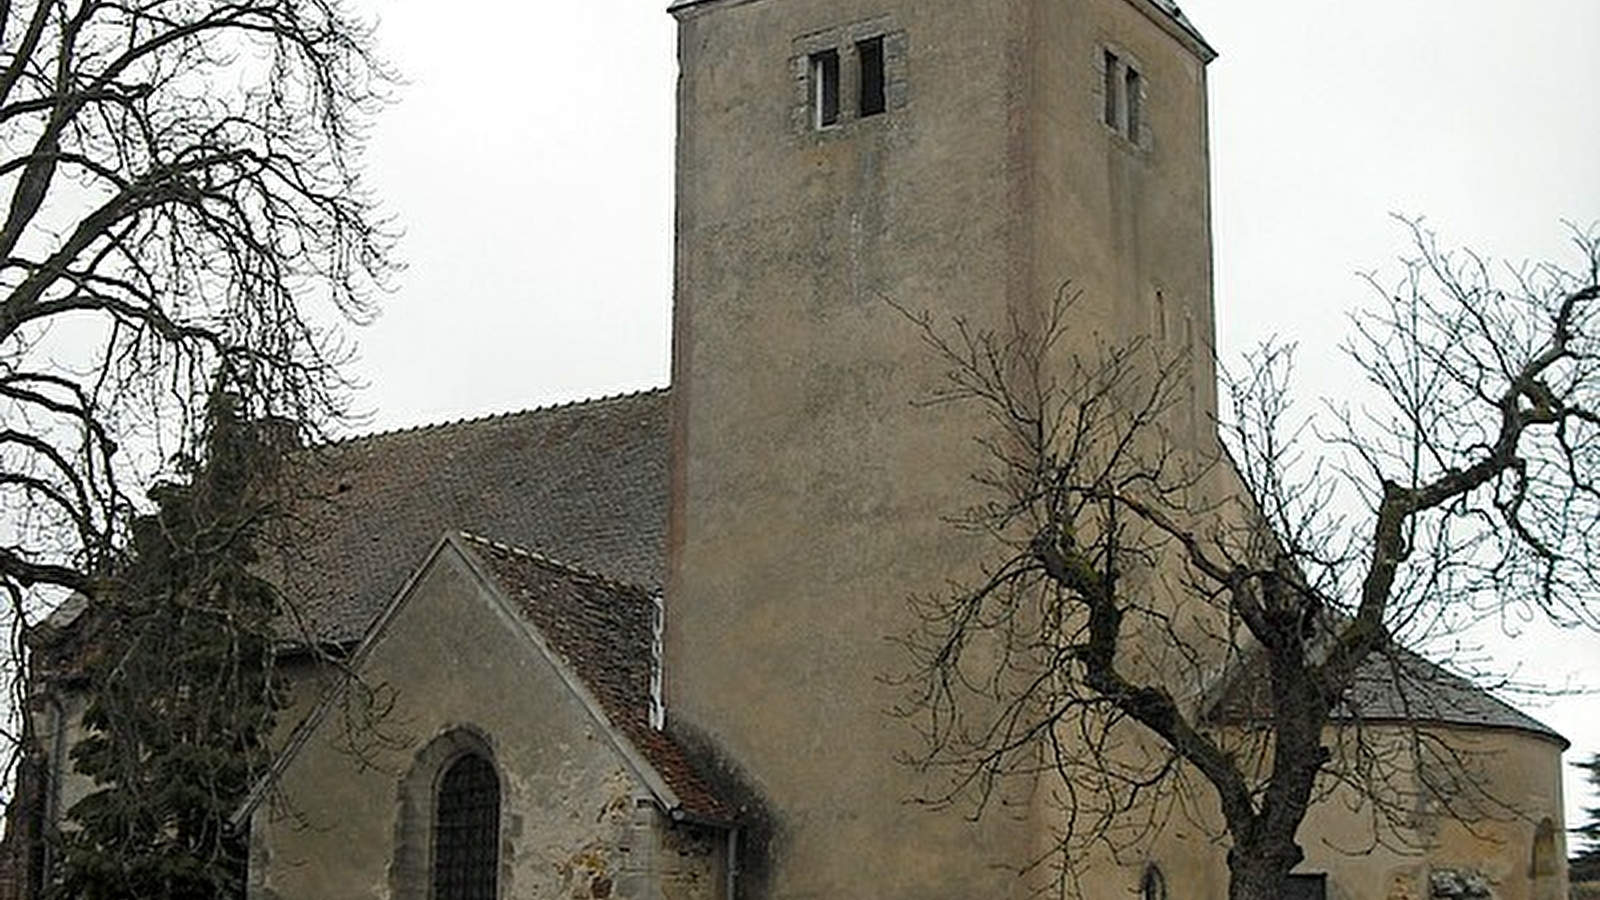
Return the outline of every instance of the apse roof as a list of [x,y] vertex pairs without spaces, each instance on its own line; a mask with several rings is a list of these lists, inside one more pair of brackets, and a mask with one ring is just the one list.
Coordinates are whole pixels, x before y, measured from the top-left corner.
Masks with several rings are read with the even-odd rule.
[[[1566,739],[1549,727],[1500,700],[1476,684],[1415,653],[1400,649],[1372,655],[1359,667],[1342,703],[1332,712],[1335,721],[1349,723],[1399,723],[1459,725],[1532,733],[1566,746]],[[1257,652],[1229,674],[1210,713],[1214,721],[1239,722],[1264,719],[1269,709],[1269,682],[1266,654]]]

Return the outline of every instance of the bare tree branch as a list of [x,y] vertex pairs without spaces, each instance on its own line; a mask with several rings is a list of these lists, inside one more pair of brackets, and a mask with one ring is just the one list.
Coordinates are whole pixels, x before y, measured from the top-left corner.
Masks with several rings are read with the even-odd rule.
[[[1068,290],[1039,329],[1012,318],[1002,333],[937,323],[903,309],[949,376],[933,401],[976,403],[993,430],[978,438],[990,462],[975,478],[988,495],[957,522],[994,538],[1001,557],[968,588],[912,602],[922,626],[903,641],[911,664],[903,713],[927,740],[917,764],[949,777],[928,799],[981,811],[1012,782],[1051,773],[1065,803],[1061,885],[1070,885],[1073,853],[1092,844],[1121,853],[1176,812],[1215,802],[1230,842],[1233,898],[1276,897],[1303,854],[1296,834],[1313,801],[1337,784],[1358,787],[1374,821],[1373,842],[1411,840],[1419,802],[1409,771],[1436,805],[1452,806],[1469,824],[1524,813],[1477,778],[1482,763],[1470,749],[1429,729],[1430,693],[1452,677],[1404,650],[1404,642],[1521,603],[1566,624],[1599,625],[1600,551],[1593,523],[1600,519],[1600,351],[1600,237],[1576,235],[1584,266],[1574,273],[1550,265],[1502,269],[1473,254],[1444,252],[1420,225],[1409,223],[1416,252],[1399,283],[1356,319],[1350,355],[1366,374],[1380,402],[1357,411],[1330,405],[1331,426],[1297,418],[1290,400],[1291,349],[1266,345],[1227,386],[1232,418],[1219,429],[1228,449],[1172,426],[1186,369],[1145,344],[1068,348]],[[1351,702],[1379,689],[1413,726],[1371,726]],[[1351,498],[1368,505],[1364,517],[1344,505]]]
[[349,386],[340,370],[348,355],[338,328],[370,318],[373,294],[393,271],[393,237],[363,184],[359,162],[366,129],[393,79],[374,51],[370,32],[339,0],[2,0],[0,9],[0,298],[0,580],[12,600],[7,621],[18,649],[46,606],[71,592],[95,596],[126,544],[129,524],[148,504],[136,490],[174,472],[174,460],[193,458],[209,387],[221,378],[237,393],[241,414],[255,420],[283,419],[310,437],[343,412]]

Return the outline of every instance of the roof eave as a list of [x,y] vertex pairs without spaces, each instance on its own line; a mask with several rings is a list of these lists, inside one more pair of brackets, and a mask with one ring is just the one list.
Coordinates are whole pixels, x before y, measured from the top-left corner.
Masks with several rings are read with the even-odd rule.
[[561,680],[600,727],[600,731],[662,808],[669,813],[684,806],[675,791],[647,757],[615,722],[583,677],[549,643],[539,629],[520,615],[509,601],[502,585],[476,551],[467,546],[468,541],[483,539],[464,534],[451,534],[446,537],[483,585],[491,588],[490,594],[499,611],[521,634],[555,671]]
[[667,9],[668,13],[677,16],[700,12],[707,8],[718,6],[736,6],[757,1],[755,0],[672,0]]
[[1208,64],[1219,55],[1175,4],[1153,0],[1127,0],[1155,24],[1175,39],[1199,59],[1202,64]]
[[1422,729],[1430,728],[1523,735],[1553,744],[1563,752],[1571,748],[1571,743],[1565,736],[1536,720],[1532,720],[1535,725],[1522,725],[1505,723],[1461,721],[1437,716],[1421,716],[1414,718],[1406,718],[1390,716],[1335,715],[1330,716],[1330,724],[1336,725],[1349,723]]

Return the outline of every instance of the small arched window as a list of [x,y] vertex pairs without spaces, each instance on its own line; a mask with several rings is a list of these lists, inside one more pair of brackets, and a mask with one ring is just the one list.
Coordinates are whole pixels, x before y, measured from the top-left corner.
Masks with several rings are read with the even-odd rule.
[[432,900],[496,900],[499,862],[500,789],[498,777],[491,762],[479,754],[467,753],[451,763],[439,779],[434,807],[432,869]]
[[1142,874],[1140,885],[1140,900],[1168,900],[1167,885],[1161,869],[1154,863],[1148,863]]
[[[1544,817],[1537,825],[1534,838],[1530,871],[1537,886],[1549,885],[1552,893],[1560,893],[1553,890],[1561,872],[1562,856],[1557,845],[1557,832],[1554,821],[1551,817]],[[1545,895],[1546,891],[1536,890],[1536,896]]]

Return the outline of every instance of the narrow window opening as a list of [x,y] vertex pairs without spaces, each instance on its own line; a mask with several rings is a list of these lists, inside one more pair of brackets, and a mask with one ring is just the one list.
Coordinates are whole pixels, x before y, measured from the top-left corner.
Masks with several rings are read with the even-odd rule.
[[1140,142],[1142,129],[1144,88],[1143,75],[1126,60],[1110,49],[1103,49],[1101,62],[1103,102],[1102,117],[1105,125],[1136,144]]
[[664,620],[664,598],[662,592],[658,591],[652,594],[652,618],[650,700],[649,720],[651,727],[659,731],[664,728],[665,714],[663,684],[663,642]]
[[884,38],[879,36],[856,43],[856,47],[860,70],[858,108],[861,118],[882,114],[886,111]]
[[[1556,841],[1556,831],[1552,817],[1545,817],[1537,824],[1532,850],[1531,873],[1537,886],[1552,885],[1559,876],[1561,869],[1561,858]],[[1552,891],[1545,896],[1559,896],[1559,892]]]
[[839,51],[827,50],[811,55],[810,60],[812,97],[815,127],[819,129],[833,126],[838,123],[840,111],[840,78]]
[[1167,886],[1164,875],[1159,867],[1153,863],[1149,863],[1145,868],[1141,878],[1140,889],[1140,900],[1168,900]]
[[1121,130],[1121,121],[1119,95],[1121,84],[1118,75],[1119,64],[1117,55],[1106,49],[1103,53],[1103,91],[1104,95],[1103,120],[1105,124],[1115,130]]
[[495,900],[497,892],[500,802],[499,781],[492,763],[477,754],[466,754],[450,765],[440,780],[436,796],[433,841],[432,897],[436,900]]
[[1184,378],[1188,393],[1188,408],[1191,416],[1190,427],[1194,428],[1200,418],[1198,414],[1200,401],[1199,388],[1200,379],[1196,373],[1201,367],[1195,345],[1193,312],[1185,314],[1184,329],[1183,364],[1189,372],[1189,377]]
[[1142,113],[1141,99],[1143,87],[1141,74],[1131,66],[1125,66],[1123,81],[1125,104],[1125,112],[1123,133],[1131,140],[1138,142]]

